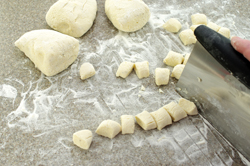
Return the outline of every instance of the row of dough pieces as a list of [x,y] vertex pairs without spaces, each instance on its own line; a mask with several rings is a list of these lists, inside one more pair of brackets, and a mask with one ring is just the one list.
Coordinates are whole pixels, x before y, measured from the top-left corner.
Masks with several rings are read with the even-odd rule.
[[[137,124],[141,126],[145,130],[149,130],[157,128],[159,130],[160,130],[167,126],[172,124],[172,121],[176,122],[184,118],[188,115],[197,115],[198,113],[197,108],[194,103],[187,100],[183,98],[180,98],[178,104],[176,102],[172,102],[162,107],[156,111],[150,113],[146,111],[144,111],[136,115],[135,117]],[[105,120],[100,124],[95,132],[99,135],[110,138],[111,139],[121,132],[124,134],[134,134],[135,123],[133,115],[121,115],[121,126],[118,122],[111,120]],[[90,147],[93,137],[92,132],[86,129],[78,131],[73,134],[73,143],[79,147],[86,150]]]
[[[191,29],[182,30],[184,31],[180,32],[179,36],[184,45],[188,45],[191,44],[196,43],[196,39],[197,40],[194,34],[194,30],[200,25],[205,25],[217,32],[223,35],[228,38],[230,38],[230,31],[228,28],[222,27],[212,22],[207,23],[207,19],[206,15],[202,14],[195,14],[191,15],[191,20],[193,25],[189,28]],[[182,26],[180,22],[176,19],[174,18],[170,18],[162,27],[170,32],[175,33],[178,33]]]

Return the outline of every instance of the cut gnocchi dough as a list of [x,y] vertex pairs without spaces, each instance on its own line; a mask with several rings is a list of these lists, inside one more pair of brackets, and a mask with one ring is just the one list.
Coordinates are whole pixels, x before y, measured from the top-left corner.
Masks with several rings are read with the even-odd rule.
[[155,71],[155,81],[156,85],[167,85],[169,81],[170,71],[169,69],[165,68],[156,68]]
[[96,16],[97,9],[97,5],[96,0],[84,0],[86,1],[78,0],[59,0],[51,6],[49,10],[46,15],[46,20],[49,26],[54,29],[62,33],[75,37],[80,37],[88,31],[91,27],[93,23]]
[[127,62],[125,61],[120,64],[116,73],[116,77],[120,77],[119,76],[123,78],[126,78],[132,71],[134,67],[134,63],[130,62]]
[[136,62],[134,67],[136,74],[138,77],[140,79],[144,78],[149,77],[150,73],[149,72],[149,65],[148,61],[143,61],[145,62]]
[[187,117],[187,113],[176,103],[174,102],[172,102],[162,107],[170,114],[170,117],[171,115],[173,121],[175,122],[180,120],[186,117]]
[[160,130],[166,126],[172,124],[172,120],[168,112],[162,107],[163,108],[161,108],[156,111],[150,113],[152,117],[153,117],[157,125],[157,129]]
[[96,131],[96,133],[99,135],[103,135],[101,136],[107,137],[111,139],[115,137],[119,132],[120,134],[121,128],[120,124],[112,120],[104,120],[98,127]]
[[80,76],[82,80],[89,78],[95,75],[95,70],[92,64],[88,63],[83,63],[80,68]]
[[145,111],[144,111],[139,114],[135,116],[135,118],[137,122],[144,130],[148,130],[155,129],[157,126],[154,119],[153,118],[150,114],[149,112]]
[[177,65],[173,68],[173,70],[171,76],[172,77],[176,77],[174,78],[179,79],[184,69],[185,65],[181,64]]
[[207,25],[207,19],[206,15],[202,14],[195,14],[191,15],[192,24],[195,25],[201,24],[206,25]]
[[182,63],[183,61],[183,55],[173,51],[170,51],[163,61],[166,65],[173,66],[175,66]]
[[199,26],[201,25],[199,23],[198,25],[194,25],[190,26],[190,28],[192,31],[196,31],[194,30]]
[[93,138],[92,136],[92,132],[89,130],[82,130],[75,132],[73,135],[73,143],[79,147],[83,149],[88,150],[91,144]]
[[43,30],[34,30],[26,33],[22,36],[15,42],[15,46],[17,46],[20,50],[24,52],[27,57],[32,61],[39,70],[47,76],[51,76],[55,75],[64,70],[75,61],[78,55],[79,49],[79,41],[76,39],[70,36],[51,30],[41,29]]
[[212,22],[210,22],[207,24],[207,28],[208,27],[212,29],[217,32],[218,32],[221,27],[216,24]]
[[185,29],[187,30],[183,30],[179,35],[180,38],[184,45],[189,45],[195,43],[196,43],[197,40],[195,36],[193,31],[190,29]]
[[189,115],[197,115],[198,113],[198,111],[196,105],[192,102],[183,98],[180,98],[178,103],[181,108]]
[[133,134],[134,132],[135,124],[134,117],[131,115],[122,115],[121,118],[121,124],[122,130],[122,134]]
[[107,16],[114,26],[118,29],[125,32],[133,32],[138,30],[142,28],[148,21],[150,17],[150,11],[147,5],[141,0],[106,0],[105,3],[105,11]]
[[180,22],[176,19],[174,18],[172,18],[168,20],[163,26],[163,28],[170,32],[176,33],[180,31],[178,30],[180,30],[182,26]]
[[183,64],[186,65],[187,62],[190,56],[190,55],[191,54],[187,53],[184,58]]
[[228,38],[230,38],[230,29],[223,27],[221,27],[218,32],[219,33],[224,36]]

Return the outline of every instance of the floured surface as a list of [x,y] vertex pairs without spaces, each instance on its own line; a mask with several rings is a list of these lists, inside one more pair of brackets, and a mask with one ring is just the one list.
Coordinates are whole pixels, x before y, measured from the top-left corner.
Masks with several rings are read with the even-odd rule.
[[[246,163],[245,159],[235,151],[231,147],[211,126],[198,115],[186,118],[161,130],[144,131],[136,124],[134,135],[119,135],[112,140],[93,134],[93,141],[88,152],[73,145],[72,134],[77,131],[87,128],[94,132],[100,123],[106,119],[111,119],[120,123],[120,116],[124,114],[136,115],[144,110],[151,112],[174,100],[178,100],[180,96],[174,91],[174,81],[173,77],[167,86],[156,87],[153,76],[155,68],[160,67],[172,68],[165,65],[162,61],[170,50],[185,54],[191,52],[193,46],[183,46],[177,35],[169,32],[160,27],[170,18],[178,18],[182,24],[182,30],[191,27],[191,15],[198,12],[206,14],[209,20],[221,26],[227,27],[231,30],[231,34],[250,39],[249,10],[250,5],[248,1],[217,1],[213,0],[202,2],[192,0],[179,4],[175,1],[145,1],[151,11],[151,17],[149,23],[142,29],[134,33],[126,33],[117,31],[104,13],[104,1],[98,1],[98,10],[96,19],[93,26],[80,40],[80,53],[77,59],[70,68],[53,77],[46,77],[33,67],[32,62],[14,46],[14,42],[25,32],[36,29],[49,28],[44,18],[48,9],[55,1],[38,1],[31,3],[26,0],[14,2],[6,2],[0,7],[1,37],[0,44],[1,50],[0,63],[0,106],[1,110],[0,119],[0,162],[6,165],[80,165],[104,165],[161,165],[229,165]],[[138,62],[149,61],[150,77],[139,80],[134,71],[125,79],[115,77],[115,73],[120,63],[124,61]],[[91,62],[96,70],[96,75],[89,79],[82,81],[79,74],[80,65],[85,62]],[[140,90],[143,84],[145,91]],[[164,92],[159,94],[159,88]]]

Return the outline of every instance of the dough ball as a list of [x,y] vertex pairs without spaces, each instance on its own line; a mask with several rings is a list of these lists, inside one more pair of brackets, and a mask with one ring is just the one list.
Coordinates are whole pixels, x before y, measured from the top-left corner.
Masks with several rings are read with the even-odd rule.
[[89,130],[80,130],[82,131],[78,131],[73,134],[73,143],[79,147],[83,149],[88,150],[91,144],[93,136],[92,138],[92,132]]
[[156,85],[167,85],[169,81],[170,71],[169,69],[165,68],[156,68],[155,71],[155,79]]
[[96,133],[99,135],[103,135],[101,136],[107,137],[111,139],[115,137],[121,130],[121,128],[120,124],[112,120],[104,120],[98,127],[96,131]]
[[141,0],[106,0],[105,3],[105,10],[106,14],[109,19],[117,29],[118,29],[125,32],[133,32],[138,30],[142,28],[148,21],[150,17],[150,11],[147,5]]
[[218,32],[221,27],[216,24],[212,22],[210,22],[207,24],[207,28],[208,27],[212,29],[217,32]]
[[64,70],[71,64],[75,61],[78,55],[79,49],[79,41],[71,36],[65,35],[55,31],[42,29],[43,30],[34,30],[26,33],[17,40],[15,44],[20,50],[24,52],[26,56],[30,59],[41,72],[48,76],[52,76]]
[[223,27],[221,27],[218,32],[219,33],[224,36],[228,38],[230,38],[230,29]]
[[97,9],[97,5],[96,0],[59,0],[51,6],[49,10],[46,15],[46,20],[49,26],[54,29],[62,33],[75,37],[80,37],[88,31],[91,27],[93,23],[96,16]]
[[163,61],[166,65],[173,66],[175,66],[182,63],[183,61],[183,55],[179,53],[173,51],[169,51],[169,52]]
[[137,75],[139,79],[140,79],[144,78],[149,77],[150,73],[149,72],[149,65],[148,61],[143,61],[145,62],[136,62],[134,68]]
[[121,124],[122,130],[122,134],[133,134],[134,132],[135,124],[134,117],[131,115],[122,115],[121,118]]
[[134,67],[134,63],[130,62],[125,62],[127,61],[123,62],[122,62],[119,67],[116,73],[116,77],[120,77],[119,76],[123,78],[126,78],[132,71]]
[[167,111],[170,115],[172,118],[174,122],[178,121],[186,117],[187,117],[187,115],[185,111],[176,103],[174,102],[172,102],[164,106],[164,109],[167,110]]
[[163,26],[163,28],[170,32],[176,33],[180,31],[178,30],[180,30],[182,26],[180,22],[176,19],[174,18],[172,18],[168,20]]
[[172,77],[176,77],[174,78],[179,79],[184,69],[185,65],[181,64],[177,64],[179,65],[176,65],[173,69],[171,76]]
[[193,31],[190,29],[186,29],[188,30],[183,30],[179,35],[180,38],[184,45],[189,45],[195,43],[196,43],[197,40],[195,36]]
[[191,15],[192,24],[195,25],[201,24],[206,25],[207,25],[207,19],[206,15],[202,14],[195,14]]
[[190,56],[190,55],[191,54],[187,53],[184,58],[183,64],[186,65],[187,62]]
[[162,107],[163,108],[161,108],[158,110],[150,113],[151,115],[154,119],[157,125],[157,129],[160,130],[166,126],[172,124],[172,120],[168,112]]
[[197,27],[201,25],[200,24],[198,25],[194,25],[190,26],[190,29],[194,32]]
[[86,79],[95,75],[95,70],[92,64],[88,63],[83,63],[80,68],[80,76],[82,80]]
[[137,122],[144,130],[148,130],[155,129],[157,126],[154,119],[153,118],[150,114],[149,112],[145,111],[144,111],[139,114],[135,116],[135,118]]
[[179,98],[179,103],[178,103],[181,108],[189,115],[197,115],[198,113],[198,111],[196,105],[192,102],[183,98],[181,98],[180,100]]

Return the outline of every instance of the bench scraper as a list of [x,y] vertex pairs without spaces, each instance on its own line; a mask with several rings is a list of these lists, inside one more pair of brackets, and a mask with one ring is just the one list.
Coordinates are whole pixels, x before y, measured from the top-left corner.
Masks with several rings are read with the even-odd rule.
[[181,96],[195,102],[199,110],[199,113],[214,127],[239,151],[250,161],[250,62],[241,54],[232,47],[229,39],[203,25],[199,25],[194,32],[197,39],[197,41],[179,80],[177,84],[176,89]]

